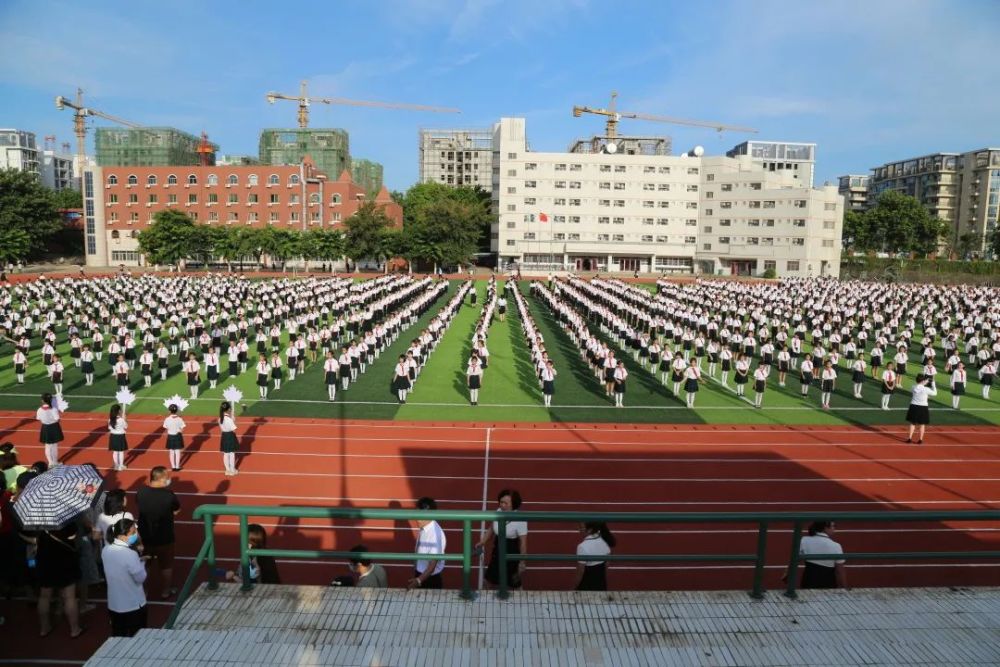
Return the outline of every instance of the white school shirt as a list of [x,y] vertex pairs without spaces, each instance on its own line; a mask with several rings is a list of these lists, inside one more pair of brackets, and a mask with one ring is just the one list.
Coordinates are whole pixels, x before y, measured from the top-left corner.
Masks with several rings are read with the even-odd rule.
[[59,410],[55,406],[47,407],[42,406],[37,409],[36,414],[36,419],[44,425],[50,425],[59,422],[60,416]]
[[598,560],[594,560],[595,557],[608,556],[611,552],[611,548],[603,538],[599,535],[589,535],[580,542],[577,548],[577,556],[590,557],[590,559],[577,561],[586,566],[595,566],[606,562],[602,559]]
[[269,363],[265,360],[266,361],[259,361],[256,365],[256,369],[257,373],[262,375],[266,375],[270,372],[270,367]]
[[627,370],[623,367],[617,367],[614,372],[614,379],[618,382],[623,382],[627,379],[628,375]]
[[166,431],[168,435],[176,435],[182,432],[186,425],[182,418],[178,415],[168,415],[163,422],[163,427]]
[[220,426],[220,430],[223,432],[235,432],[236,428],[236,424],[232,416],[226,414],[222,419]]
[[109,420],[109,433],[113,435],[125,435],[127,430],[127,423],[125,419],[121,417],[119,417],[113,426],[111,424]]
[[684,374],[684,378],[688,380],[692,379],[696,380],[700,379],[701,374],[697,366],[692,365],[685,369]]
[[864,372],[866,369],[866,362],[862,359],[858,359],[853,363],[852,370],[857,371]]
[[928,406],[929,396],[937,396],[937,388],[929,385],[915,384],[911,390],[911,405],[920,406]]
[[[442,554],[446,552],[447,539],[445,533],[436,521],[430,521],[420,529],[417,539],[415,553],[420,554]],[[429,566],[430,560],[417,560],[415,570],[423,575]],[[445,560],[438,560],[434,570],[430,575],[435,575],[441,573],[445,566]]]
[[951,380],[952,388],[957,383],[966,383],[967,373],[964,369],[955,369],[951,375]]
[[408,363],[406,361],[396,364],[394,374],[398,377],[404,377],[408,376]]
[[[843,550],[840,544],[834,541],[825,533],[820,532],[815,535],[807,535],[802,537],[800,543],[800,555],[807,556],[811,554],[824,555],[843,554]],[[826,567],[834,567],[835,564],[843,564],[845,559],[833,560],[811,560],[806,557],[806,562]]]
[[758,381],[766,381],[768,377],[768,374],[766,369],[762,367],[758,367],[754,372],[754,379]]
[[542,381],[553,381],[558,372],[554,368],[550,369],[546,366],[542,371]]
[[325,360],[324,365],[324,372],[337,372],[340,366],[339,362],[334,358],[331,357]]
[[[508,521],[505,526],[506,538],[509,539],[515,539],[521,536],[526,536],[528,532],[527,522],[521,521]],[[495,520],[492,524],[494,535],[499,536],[499,523]]]

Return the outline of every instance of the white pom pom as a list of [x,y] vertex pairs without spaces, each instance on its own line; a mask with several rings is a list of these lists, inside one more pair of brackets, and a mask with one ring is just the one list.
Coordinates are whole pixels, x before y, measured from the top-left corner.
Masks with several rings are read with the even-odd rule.
[[124,406],[127,406],[134,402],[136,395],[127,388],[124,387],[118,391],[115,396],[116,402]]
[[240,403],[243,397],[243,393],[235,385],[231,385],[225,389],[223,393],[223,398],[231,403],[235,404]]

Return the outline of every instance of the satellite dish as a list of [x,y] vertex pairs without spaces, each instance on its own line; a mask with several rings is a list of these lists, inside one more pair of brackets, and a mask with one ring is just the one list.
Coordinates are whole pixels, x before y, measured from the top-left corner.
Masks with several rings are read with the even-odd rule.
[[703,147],[699,145],[698,145],[694,147],[695,148],[691,151],[694,157],[701,157],[703,156],[705,151]]
[[689,157],[689,153],[687,152],[684,153],[680,155],[681,158],[687,158]]
[[605,146],[605,151],[610,154],[613,154],[617,152],[618,148],[616,144],[612,142],[608,142]]

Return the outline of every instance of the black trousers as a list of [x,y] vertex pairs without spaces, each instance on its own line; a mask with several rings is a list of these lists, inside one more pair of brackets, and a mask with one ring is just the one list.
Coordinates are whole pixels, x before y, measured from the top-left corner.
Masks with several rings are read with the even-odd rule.
[[109,611],[111,621],[112,631],[111,635],[118,637],[132,637],[141,629],[147,627],[147,606],[143,606],[136,610],[128,612],[119,612]]
[[[429,576],[424,581],[420,587],[424,589],[442,589],[443,586],[442,576],[441,573]],[[415,571],[415,576],[419,577],[421,573]]]

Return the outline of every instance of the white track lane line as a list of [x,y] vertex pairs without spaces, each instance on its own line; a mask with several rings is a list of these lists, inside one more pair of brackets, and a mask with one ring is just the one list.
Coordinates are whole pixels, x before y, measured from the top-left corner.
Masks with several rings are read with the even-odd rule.
[[[487,428],[485,435],[483,481],[481,499],[481,511],[486,511],[488,502],[489,467],[490,463],[491,428]],[[478,560],[479,564],[478,571],[478,579],[477,590],[483,590],[484,574],[485,554],[481,554]],[[486,522],[482,521],[480,527],[480,536],[486,531]]]

